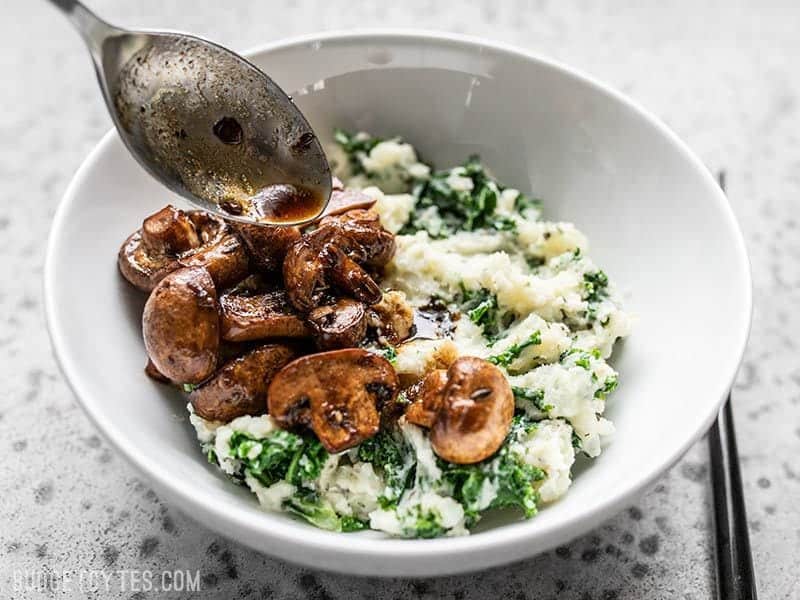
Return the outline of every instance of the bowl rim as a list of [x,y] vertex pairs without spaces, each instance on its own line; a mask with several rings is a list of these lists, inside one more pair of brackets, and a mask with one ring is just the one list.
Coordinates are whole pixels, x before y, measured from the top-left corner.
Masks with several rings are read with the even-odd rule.
[[[741,291],[744,310],[741,318],[739,339],[724,369],[717,370],[725,376],[720,382],[719,398],[711,404],[691,435],[652,470],[629,478],[612,497],[590,509],[531,531],[515,525],[489,530],[475,535],[427,540],[379,539],[363,536],[349,536],[345,545],[341,534],[319,530],[306,525],[268,517],[254,521],[247,512],[219,505],[201,490],[178,484],[160,464],[147,462],[138,455],[137,446],[120,435],[120,429],[94,407],[82,376],[69,354],[67,341],[57,315],[57,300],[54,286],[56,249],[61,246],[65,221],[75,200],[98,160],[108,149],[117,135],[113,128],[104,135],[79,166],[56,209],[50,230],[43,272],[43,287],[46,322],[56,360],[71,390],[92,422],[124,457],[183,510],[223,535],[247,529],[276,543],[274,555],[286,560],[278,551],[284,544],[293,548],[298,561],[320,569],[385,576],[404,574],[441,575],[486,568],[543,552],[557,544],[586,533],[622,509],[679,460],[710,426],[732,385],[742,359],[749,335],[752,317],[752,284],[751,269],[742,232],[726,197],[700,159],[660,120],[628,97],[575,68],[509,44],[448,32],[402,28],[359,28],[312,33],[284,38],[254,47],[241,54],[251,60],[264,54],[319,42],[359,42],[388,43],[402,41],[465,48],[486,49],[536,63],[592,88],[594,92],[607,95],[654,127],[690,164],[715,186],[708,200],[715,202],[733,239],[735,255],[746,284]],[[302,550],[307,547],[336,553],[337,559],[329,565],[302,560]],[[384,562],[384,569],[377,574],[356,560],[365,556],[400,561],[396,563]],[[473,560],[424,563],[425,559],[442,555]],[[503,547],[517,549],[507,553],[486,551]],[[474,560],[475,555],[482,555],[479,561]],[[238,541],[250,544],[246,538]]]

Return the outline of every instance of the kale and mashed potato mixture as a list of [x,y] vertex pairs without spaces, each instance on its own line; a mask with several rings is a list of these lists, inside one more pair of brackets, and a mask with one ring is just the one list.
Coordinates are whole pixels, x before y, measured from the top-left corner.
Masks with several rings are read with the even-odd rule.
[[338,131],[328,157],[335,172],[347,188],[358,189],[373,199],[383,227],[395,235],[397,249],[379,284],[385,295],[414,308],[416,335],[396,345],[379,338],[363,342],[363,347],[389,360],[404,386],[420,380],[433,370],[447,368],[458,357],[479,357],[500,369],[513,391],[514,415],[502,445],[490,457],[473,464],[448,463],[433,451],[430,431],[403,417],[356,447],[330,454],[314,435],[281,429],[272,416],[241,416],[227,423],[206,420],[193,412],[190,417],[207,457],[228,475],[251,489],[264,509],[288,511],[321,528],[338,531],[372,529],[403,537],[431,537],[467,534],[487,510],[504,508],[527,518],[568,492],[575,456],[597,457],[615,429],[603,415],[608,397],[617,385],[617,372],[607,363],[616,341],[630,333],[631,317],[623,311],[608,276],[589,258],[587,239],[572,223],[545,221],[540,201],[498,182],[476,156],[459,166],[439,171],[421,160],[413,146],[399,138],[387,139]]

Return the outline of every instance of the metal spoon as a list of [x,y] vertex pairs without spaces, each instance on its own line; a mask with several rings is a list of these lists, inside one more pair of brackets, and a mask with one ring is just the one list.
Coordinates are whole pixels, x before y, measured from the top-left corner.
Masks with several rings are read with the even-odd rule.
[[309,221],[321,213],[329,200],[332,186],[330,168],[318,138],[288,95],[265,74],[243,58],[218,45],[189,35],[175,33],[126,31],[102,21],[77,0],[49,0],[66,14],[81,34],[90,51],[109,112],[124,143],[139,163],[162,184],[204,209],[236,221],[287,224]]

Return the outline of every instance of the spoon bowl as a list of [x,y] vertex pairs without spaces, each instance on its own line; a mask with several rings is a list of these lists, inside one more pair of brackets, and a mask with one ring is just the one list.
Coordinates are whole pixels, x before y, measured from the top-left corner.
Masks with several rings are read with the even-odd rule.
[[145,169],[167,187],[202,208],[231,220],[269,224],[297,224],[313,219],[323,212],[332,191],[330,168],[318,138],[290,97],[268,76],[245,59],[221,46],[196,37],[178,33],[127,31],[104,22],[75,0],[51,0],[69,16],[88,44],[108,109],[125,146]]

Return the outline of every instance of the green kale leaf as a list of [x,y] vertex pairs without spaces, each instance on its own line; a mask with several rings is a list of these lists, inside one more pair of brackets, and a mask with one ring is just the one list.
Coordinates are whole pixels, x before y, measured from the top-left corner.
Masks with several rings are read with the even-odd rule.
[[[477,156],[472,156],[460,167],[433,173],[429,179],[416,185],[413,192],[416,198],[415,208],[410,220],[401,232],[404,234],[424,230],[432,237],[439,238],[446,237],[457,231],[474,231],[480,229],[493,229],[499,231],[512,231],[516,229],[515,221],[510,217],[496,214],[498,199],[504,188],[488,174]],[[473,189],[454,189],[449,182],[450,175],[471,179]],[[441,222],[434,227],[429,223],[428,212],[431,207],[436,207]]]
[[358,460],[371,463],[383,476],[386,486],[383,493],[378,500],[382,508],[391,508],[397,505],[404,491],[413,483],[414,469],[415,464],[412,452],[398,434],[387,430],[383,430],[373,437],[362,442],[358,448]]
[[526,339],[521,342],[514,344],[502,352],[496,355],[489,356],[487,360],[494,365],[506,367],[519,357],[524,349],[530,346],[541,344],[541,334],[539,330],[536,330]]
[[231,454],[242,462],[244,471],[252,476],[265,486],[269,486],[281,480],[285,480],[294,485],[300,485],[304,482],[316,479],[329,455],[314,436],[302,436],[283,430],[275,430],[263,439],[256,439],[242,432],[234,432],[230,439]]
[[[464,507],[467,525],[470,526],[479,520],[480,513],[488,509],[506,507],[516,507],[522,510],[527,519],[536,514],[539,497],[533,484],[544,479],[546,475],[542,469],[527,464],[519,454],[513,450],[514,443],[520,441],[536,428],[536,423],[523,415],[517,415],[512,422],[512,426],[504,443],[494,456],[474,465],[460,465],[439,461],[439,465],[443,472],[443,478],[453,486],[453,497]],[[483,489],[485,485],[493,487],[497,492],[487,507]]]
[[584,292],[583,296],[588,305],[586,314],[588,321],[596,321],[598,305],[609,296],[608,287],[609,282],[607,275],[601,270],[583,275],[583,282]]
[[372,149],[384,140],[380,138],[362,134],[352,134],[340,129],[334,129],[334,140],[343,150],[347,156],[351,171],[354,175],[364,173],[364,169],[361,161],[370,153]]
[[289,512],[304,519],[310,523],[322,529],[334,531],[343,531],[343,522],[329,503],[323,500],[313,491],[305,489],[301,489],[296,493],[285,501],[283,506]]
[[537,410],[546,413],[552,410],[554,406],[545,402],[545,392],[541,389],[534,389],[512,386],[512,391],[515,399],[529,402],[533,404]]

